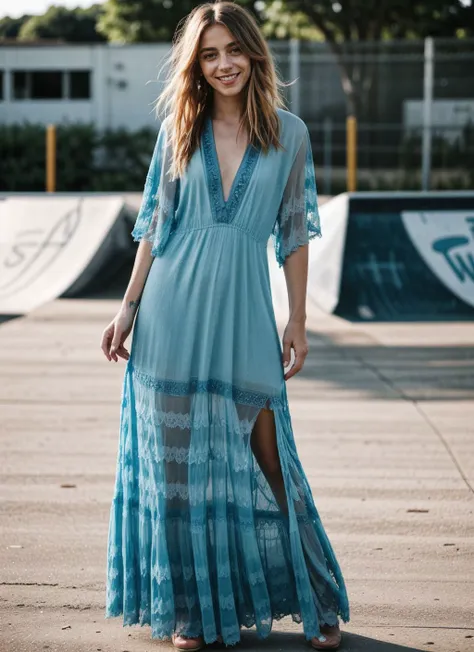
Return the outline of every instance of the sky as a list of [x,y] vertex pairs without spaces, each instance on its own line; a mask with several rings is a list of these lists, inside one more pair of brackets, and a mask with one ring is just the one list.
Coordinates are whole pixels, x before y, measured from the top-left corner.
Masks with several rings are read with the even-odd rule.
[[[71,8],[78,7],[88,7],[94,4],[94,0],[0,0],[0,18],[6,15],[13,17],[19,17],[24,14],[39,15],[43,14],[50,5],[55,4]],[[462,4],[470,6],[473,0],[460,0]],[[96,0],[98,4],[105,0]]]
[[0,18],[8,15],[12,17],[19,17],[25,14],[40,15],[44,13],[50,5],[58,5],[70,8],[81,7],[88,7],[94,4],[100,4],[103,0],[72,0],[0,0]]

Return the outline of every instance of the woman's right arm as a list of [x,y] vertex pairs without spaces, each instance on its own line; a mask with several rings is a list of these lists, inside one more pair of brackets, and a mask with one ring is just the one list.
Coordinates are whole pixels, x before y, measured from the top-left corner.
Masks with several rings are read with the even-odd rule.
[[103,352],[108,360],[118,361],[118,357],[128,360],[130,356],[124,343],[131,331],[142,293],[154,256],[159,254],[165,243],[171,227],[173,214],[164,207],[174,207],[174,194],[176,190],[176,182],[171,182],[166,172],[171,159],[171,150],[169,146],[167,134],[167,118],[161,122],[145,181],[141,203],[132,233],[133,239],[139,243],[131,276],[119,311],[114,319],[103,331],[101,346]]
[[139,243],[130,279],[119,311],[110,324],[104,329],[101,344],[102,351],[108,360],[117,362],[119,357],[129,360],[129,351],[125,348],[124,343],[132,329],[134,320],[143,290],[153,259],[151,252],[152,244],[144,238]]

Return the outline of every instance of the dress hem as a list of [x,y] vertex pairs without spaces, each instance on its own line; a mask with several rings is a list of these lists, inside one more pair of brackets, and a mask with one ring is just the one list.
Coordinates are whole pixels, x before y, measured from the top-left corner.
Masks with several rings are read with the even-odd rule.
[[[349,609],[342,575],[311,496],[311,492],[295,448],[285,382],[274,413],[278,450],[284,483],[288,513],[280,508],[254,457],[249,444],[250,431],[243,416],[252,416],[248,423],[254,423],[269,396],[252,392],[250,407],[243,405],[245,414],[238,413],[234,386],[230,383],[208,385],[210,381],[197,381],[169,387],[136,370],[129,364],[124,380],[120,441],[117,462],[116,485],[110,513],[107,564],[106,618],[124,615],[124,624],[152,624],[152,638],[169,638],[174,631],[187,637],[201,635],[210,643],[220,635],[227,646],[239,641],[239,627],[255,627],[260,638],[268,636],[273,621],[288,616],[303,624],[303,632],[308,640],[320,634],[321,623],[337,624],[339,615],[346,623],[349,619]],[[190,420],[168,421],[154,422],[153,414],[164,398],[174,407],[180,400],[189,411]],[[175,392],[171,397],[162,393],[163,388]],[[239,433],[239,422],[246,425]],[[188,451],[180,449],[185,441]],[[274,522],[265,522],[265,516]]]

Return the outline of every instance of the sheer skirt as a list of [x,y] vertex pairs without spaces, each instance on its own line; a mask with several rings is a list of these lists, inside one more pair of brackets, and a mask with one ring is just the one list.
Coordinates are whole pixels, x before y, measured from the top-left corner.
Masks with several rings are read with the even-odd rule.
[[[349,619],[349,609],[343,578],[311,496],[310,488],[298,457],[292,431],[285,384],[279,397],[267,397],[213,380],[169,384],[135,370],[129,360],[124,379],[115,487],[110,513],[107,562],[106,617],[123,616],[123,625],[150,624],[153,638],[168,639],[174,631],[189,637],[202,635],[208,644],[221,635],[225,644],[234,644],[240,640],[240,628],[255,626],[260,637],[269,635],[273,621],[289,614],[295,622],[301,622],[307,639],[320,634],[320,625]],[[250,436],[259,411],[267,402],[274,412],[279,454],[289,511],[283,514],[250,448]]]

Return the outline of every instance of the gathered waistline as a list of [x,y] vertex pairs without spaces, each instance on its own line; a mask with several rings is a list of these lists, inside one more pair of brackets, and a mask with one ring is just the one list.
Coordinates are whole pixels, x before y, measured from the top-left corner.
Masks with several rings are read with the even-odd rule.
[[248,230],[236,225],[230,223],[222,222],[213,223],[201,226],[189,228],[179,227],[175,229],[173,234],[174,236],[183,235],[197,231],[200,231],[219,227],[230,228],[241,232],[248,236],[252,239],[259,244],[267,246],[267,240],[259,239],[252,233]]

